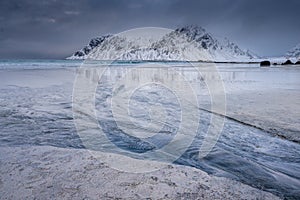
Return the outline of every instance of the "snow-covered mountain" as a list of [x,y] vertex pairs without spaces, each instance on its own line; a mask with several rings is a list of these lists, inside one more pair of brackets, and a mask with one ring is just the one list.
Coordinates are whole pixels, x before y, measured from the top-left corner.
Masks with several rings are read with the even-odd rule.
[[300,43],[298,44],[290,50],[287,52],[286,56],[290,58],[296,58],[300,59]]
[[91,40],[89,44],[66,59],[84,59],[107,60],[165,60],[212,61],[248,61],[258,57],[250,51],[245,51],[241,49],[235,44],[227,39],[219,40],[202,28],[195,26],[187,26],[185,27],[179,28],[173,31],[169,31],[158,37],[145,37],[119,34],[114,36],[112,35],[107,35],[97,38]]

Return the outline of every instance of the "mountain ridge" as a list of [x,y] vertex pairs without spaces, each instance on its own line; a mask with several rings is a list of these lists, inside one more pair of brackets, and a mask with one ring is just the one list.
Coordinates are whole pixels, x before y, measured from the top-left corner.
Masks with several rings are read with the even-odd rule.
[[128,36],[116,35],[106,35],[92,39],[86,46],[66,59],[84,59],[107,60],[159,60],[200,61],[250,61],[259,57],[248,50],[246,51],[241,49],[234,43],[225,38],[221,42],[203,28],[198,26],[185,26],[168,32],[158,39],[145,39],[137,37],[129,38]]
[[291,49],[286,53],[286,56],[292,58],[296,58],[300,59],[300,43],[299,43]]

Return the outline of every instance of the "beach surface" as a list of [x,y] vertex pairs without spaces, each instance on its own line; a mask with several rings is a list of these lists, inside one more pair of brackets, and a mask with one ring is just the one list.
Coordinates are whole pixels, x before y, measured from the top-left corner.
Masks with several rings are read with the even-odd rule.
[[279,198],[269,193],[251,187],[236,181],[225,178],[211,176],[200,170],[191,167],[168,164],[164,168],[146,173],[131,173],[119,171],[110,167],[105,161],[108,157],[119,159],[121,157],[111,154],[96,152],[91,153],[89,150],[68,149],[45,146],[39,147],[16,147],[0,148],[0,191],[1,195],[0,199],[269,199],[275,200]]
[[[205,76],[200,76],[188,66],[174,66],[196,89],[200,107],[194,106],[192,111],[200,110],[199,128],[192,143],[180,157],[175,153],[186,146],[174,145],[170,152],[170,156],[177,156],[177,160],[170,162],[159,154],[136,154],[132,149],[144,148],[143,144],[132,141],[119,131],[111,139],[120,143],[105,142],[103,151],[89,151],[74,123],[73,100],[74,81],[81,63],[76,61],[6,61],[0,63],[0,187],[1,199],[97,199],[101,198],[112,199],[122,198],[127,199],[145,199],[149,197],[156,199],[272,199],[278,198],[299,199],[300,195],[300,120],[300,78],[300,70],[298,66],[289,67],[261,68],[255,65],[237,64],[217,65],[226,96],[226,114],[222,116],[212,112],[209,93],[205,87],[205,80],[220,81],[207,69]],[[224,117],[224,126],[215,146],[206,157],[199,159],[199,150],[213,116],[220,120]],[[120,158],[134,159],[134,156],[148,163],[163,165],[156,170],[145,173],[129,173],[110,166],[112,159],[117,165]],[[155,102],[156,91],[151,91],[154,96],[148,96],[147,90],[142,90],[133,97],[132,113],[147,122],[152,113],[145,113],[148,102]],[[108,70],[103,77],[104,83],[110,83],[126,75],[129,82],[137,79],[137,75],[127,70],[138,66],[134,64],[119,64]],[[111,116],[106,103],[110,95],[110,85],[101,84],[97,89],[98,113],[97,120],[109,122]],[[159,99],[166,110],[170,111],[169,124],[176,126],[176,104],[167,102],[163,99]],[[132,126],[126,127],[131,118],[121,116],[120,121],[126,130],[131,130]],[[110,147],[116,144],[128,148],[112,153]],[[93,80],[93,71],[86,69],[84,79]],[[115,130],[112,123],[107,123],[107,132]],[[153,129],[142,128],[144,132],[153,132]],[[167,82],[172,73],[165,76]],[[94,131],[87,126],[86,132]],[[161,125],[158,120],[154,127]],[[164,93],[167,98],[170,93]],[[216,98],[216,105],[220,99]],[[153,140],[158,143],[162,140]]]

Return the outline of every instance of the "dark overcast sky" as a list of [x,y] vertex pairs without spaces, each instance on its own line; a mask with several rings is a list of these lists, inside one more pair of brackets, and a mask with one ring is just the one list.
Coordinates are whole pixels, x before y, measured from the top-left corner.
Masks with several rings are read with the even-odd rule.
[[0,0],[0,58],[64,58],[83,46],[93,37],[109,33],[116,33],[133,28],[149,26],[162,27],[173,29],[184,25],[198,25],[217,36],[227,37],[238,44],[242,48],[247,48],[262,56],[274,56],[281,55],[295,45],[300,42],[300,0],[212,0],[205,1],[198,0],[99,0]]

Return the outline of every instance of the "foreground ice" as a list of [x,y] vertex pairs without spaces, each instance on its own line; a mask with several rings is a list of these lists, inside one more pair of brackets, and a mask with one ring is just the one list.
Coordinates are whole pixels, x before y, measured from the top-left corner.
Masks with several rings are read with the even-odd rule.
[[[201,116],[198,136],[188,150],[175,162],[178,164],[192,166],[212,174],[237,180],[257,188],[271,192],[281,197],[297,199],[300,195],[300,152],[300,144],[289,140],[299,142],[299,135],[300,69],[295,67],[262,69],[252,65],[219,65],[219,69],[225,86],[227,111],[227,116],[222,134],[212,152],[203,159],[199,160],[197,156],[203,135],[209,124],[209,119],[214,115],[210,111],[209,95],[203,87],[203,78],[197,76],[187,67],[175,67],[180,71],[190,80],[191,84],[199,88],[199,93]],[[1,189],[8,196],[13,195],[11,190],[6,189],[16,187],[23,191],[27,189],[21,184],[33,182],[26,193],[31,191],[47,195],[69,195],[73,193],[80,196],[87,188],[81,190],[75,182],[69,180],[66,167],[74,165],[77,158],[82,159],[88,155],[83,151],[66,149],[77,149],[85,147],[74,126],[72,108],[72,99],[73,83],[77,68],[80,63],[59,61],[50,64],[46,62],[22,63],[5,63],[5,67],[0,65],[0,143],[2,150],[0,158],[2,180]],[[244,193],[244,185],[234,182],[238,187],[230,190],[238,192],[231,195],[224,190],[234,183],[225,178],[226,185],[217,185],[226,198],[250,197],[259,198],[264,193]],[[109,87],[103,85],[98,90],[98,109],[107,109],[105,101],[109,96]],[[178,172],[179,168],[175,167],[172,178],[176,178],[175,173],[185,181],[172,181],[184,192],[185,184],[191,180],[192,175],[188,174],[187,179],[182,178],[182,174]],[[113,79],[120,76],[130,65],[117,65],[106,78]],[[133,107],[133,111],[147,121],[148,113],[138,113],[147,101],[137,97],[135,102],[140,106]],[[87,179],[83,176],[93,176],[96,172],[85,174],[84,168],[80,168],[78,172],[74,169],[71,174],[77,181],[82,175],[82,185]],[[140,185],[146,190],[150,188],[151,177],[146,175],[133,175],[128,179],[144,180],[147,185]],[[112,186],[114,182],[107,182],[106,188],[108,197],[119,190],[114,190]],[[92,178],[93,188],[88,191],[97,193],[98,180]],[[104,171],[101,178],[108,180],[118,180]],[[198,188],[181,195],[186,198],[193,194]],[[124,174],[115,172],[111,169],[105,168],[114,175],[124,177]],[[40,175],[45,178],[45,186],[37,188],[42,183],[39,179]],[[159,156],[146,159],[165,162]],[[120,186],[121,191],[126,188],[135,187],[136,182],[129,186]],[[176,197],[171,186],[168,186],[171,197]],[[166,108],[172,110],[175,104],[165,104]],[[64,191],[59,192],[60,184],[66,184]],[[192,168],[184,168],[189,173],[196,170]],[[65,148],[65,150],[52,148],[47,146],[53,146]],[[209,197],[211,190],[207,191],[203,197]],[[164,176],[160,170],[155,177]],[[110,117],[101,112],[99,117]],[[164,186],[159,183],[156,191]],[[59,177],[55,183],[56,187],[50,185]],[[87,163],[87,168],[91,167],[92,163]],[[213,194],[222,195],[214,190]],[[86,74],[87,78],[91,76],[90,72]],[[207,75],[206,79],[215,79]],[[158,197],[165,194],[157,193]],[[12,172],[11,179],[8,170]],[[76,188],[82,191],[77,193]],[[19,172],[21,177],[17,180]],[[9,185],[5,180],[10,180]],[[58,171],[52,170],[57,167]],[[21,194],[14,192],[15,195]]]

